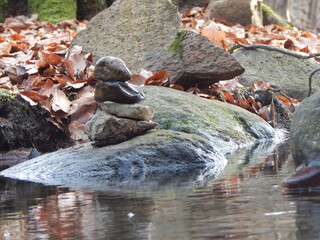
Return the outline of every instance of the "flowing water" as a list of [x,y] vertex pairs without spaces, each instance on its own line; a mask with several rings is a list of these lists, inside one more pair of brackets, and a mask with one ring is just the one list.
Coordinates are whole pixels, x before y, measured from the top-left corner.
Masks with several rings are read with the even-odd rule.
[[145,239],[165,239],[172,240],[184,239],[264,239],[268,240],[277,239],[320,239],[320,191],[316,189],[296,192],[286,192],[279,187],[279,183],[293,172],[295,168],[288,151],[288,147],[284,145],[274,148],[256,147],[250,150],[239,152],[229,157],[229,162],[225,168],[218,176],[178,176],[174,179],[139,186],[128,183],[123,183],[100,190],[47,186],[7,179],[1,179],[0,192],[0,239],[126,239],[140,240]]

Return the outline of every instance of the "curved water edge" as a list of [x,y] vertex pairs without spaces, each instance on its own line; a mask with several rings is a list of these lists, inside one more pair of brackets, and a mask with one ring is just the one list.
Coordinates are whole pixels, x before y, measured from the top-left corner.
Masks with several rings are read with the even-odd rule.
[[[209,181],[216,178],[223,170],[227,164],[228,160],[234,158],[244,153],[250,153],[248,159],[257,159],[261,156],[272,154],[275,148],[286,139],[286,134],[284,130],[278,130],[273,140],[265,139],[253,142],[240,146],[231,153],[223,154],[215,148],[211,149],[207,146],[208,151],[203,152],[203,145],[194,148],[194,152],[187,152],[187,154],[195,154],[202,158],[190,163],[183,162],[181,158],[188,156],[186,155],[175,155],[171,161],[161,163],[154,161],[153,163],[151,158],[148,166],[144,161],[132,161],[126,164],[121,158],[121,155],[127,145],[132,147],[130,142],[126,144],[122,144],[119,151],[119,146],[115,145],[108,148],[109,154],[109,158],[103,148],[99,148],[95,149],[94,154],[97,159],[103,159],[104,161],[97,165],[97,161],[90,161],[92,147],[90,143],[85,144],[68,149],[63,149],[56,152],[44,155],[2,171],[0,175],[4,177],[50,185],[70,187],[84,188],[92,190],[123,189],[153,188],[165,183],[169,186],[177,186],[182,184],[191,182],[196,185],[199,183],[204,184]],[[159,152],[158,149],[151,149],[157,152],[152,155],[140,154],[129,154],[132,159],[136,159],[147,156],[155,157],[165,151],[170,152],[170,149],[163,149]],[[66,159],[76,159],[78,169],[73,170],[73,162]],[[186,147],[190,145],[183,145],[180,147]]]

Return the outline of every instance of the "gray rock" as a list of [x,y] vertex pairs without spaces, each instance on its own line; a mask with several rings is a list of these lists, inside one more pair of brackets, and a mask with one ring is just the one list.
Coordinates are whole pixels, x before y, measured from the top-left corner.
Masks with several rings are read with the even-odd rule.
[[209,141],[213,143],[215,147],[224,154],[230,153],[255,141],[260,140],[271,139],[278,135],[276,131],[260,117],[242,108],[226,103],[214,100],[204,99],[192,94],[163,87],[147,86],[142,89],[146,95],[146,100],[140,104],[144,105],[154,107],[154,121],[158,123],[157,129],[166,129],[185,132],[191,134],[196,134],[205,138]]
[[98,105],[98,108],[105,112],[115,115],[119,117],[128,118],[136,120],[143,120],[147,121],[148,120],[152,120],[154,116],[154,110],[153,108],[149,106],[145,106],[138,104],[122,104],[111,102],[103,102]]
[[119,143],[127,140],[139,135],[141,135],[157,126],[157,123],[150,121],[138,121],[129,119],[121,118],[116,117],[98,109],[85,125],[85,133],[89,136],[90,140],[95,141],[97,146],[102,146]]
[[[234,52],[233,55],[241,64],[245,69],[245,73],[238,77],[238,81],[245,86],[249,86],[256,81],[263,81],[268,82],[275,87],[280,89],[289,96],[297,99],[301,101],[308,96],[308,78],[311,71],[320,66],[320,64],[311,59],[301,59],[277,52],[264,50],[249,50],[241,49]],[[320,75],[316,74],[313,78],[313,90],[317,92],[320,88]]]
[[207,5],[209,1],[210,0],[172,0],[172,3],[178,6],[180,12],[183,12],[183,10],[188,9],[195,7],[203,7]]
[[145,99],[145,97],[143,93],[135,88],[133,85],[126,82],[98,82],[100,83],[96,84],[94,96],[95,100],[98,102],[110,101],[118,103],[132,104],[137,103]]
[[204,36],[193,31],[179,31],[169,50],[173,53],[166,61],[159,65],[159,69],[165,69],[171,77],[170,82],[182,85],[187,87],[189,86],[193,86],[200,83],[205,83],[212,84],[222,80],[230,79],[244,72],[244,68],[237,62],[233,56],[229,54],[223,49],[217,46],[213,45],[211,41]]
[[314,93],[311,97],[307,98],[300,104],[298,108],[295,112],[292,119],[290,130],[290,146],[292,153],[293,158],[296,163],[296,165],[300,165],[302,163],[306,163],[310,167],[315,166],[320,167],[320,102],[320,93]]
[[89,23],[87,28],[79,33],[73,40],[71,46],[77,45],[82,46],[85,51],[92,52],[94,61],[96,61],[102,57],[108,55],[118,57],[124,60],[130,70],[134,73],[138,73],[141,68],[155,73],[161,70],[166,70],[171,77],[172,82],[176,82],[186,81],[194,79],[202,80],[217,81],[223,79],[230,79],[242,73],[244,70],[237,61],[224,50],[215,46],[205,37],[194,32],[186,31],[179,31],[181,28],[181,21],[177,13],[177,8],[168,0],[143,0],[138,5],[136,0],[117,0],[112,6],[95,16]]
[[252,24],[262,26],[262,17],[261,0],[211,0],[207,8],[211,11],[210,16],[213,18],[220,18],[229,22],[227,23],[234,24],[239,23],[244,26]]
[[114,82],[118,81],[125,82],[131,79],[131,75],[132,75],[130,71],[125,64],[125,62],[119,58],[114,57],[110,56],[105,56],[107,57],[103,57],[98,60],[95,66],[94,73],[94,77],[96,80],[105,81],[109,81]]
[[233,105],[213,100],[204,99],[191,94],[163,87],[148,86],[142,90],[146,92],[147,99],[144,104],[154,107],[155,111],[155,120],[159,123],[159,127],[142,135],[116,145],[111,145],[99,148],[93,148],[90,143],[43,155],[24,163],[20,164],[1,172],[1,176],[49,184],[71,186],[90,185],[97,182],[107,184],[111,182],[132,181],[142,181],[148,178],[160,177],[164,178],[178,174],[189,174],[198,169],[209,169],[209,174],[213,175],[219,173],[226,163],[224,155],[233,152],[238,149],[259,141],[266,141],[276,137],[278,133],[267,123],[257,116],[245,110]]
[[164,179],[176,174],[186,174],[206,167],[210,167],[211,175],[219,173],[226,164],[226,159],[213,145],[200,136],[167,130],[161,130],[157,131],[152,131],[144,135],[119,144],[100,148],[95,148],[89,143],[47,154],[41,156],[0,172],[2,176],[52,185],[77,186],[91,186],[97,183],[103,184],[105,186],[113,182],[138,181],[142,181],[153,176],[158,176]]

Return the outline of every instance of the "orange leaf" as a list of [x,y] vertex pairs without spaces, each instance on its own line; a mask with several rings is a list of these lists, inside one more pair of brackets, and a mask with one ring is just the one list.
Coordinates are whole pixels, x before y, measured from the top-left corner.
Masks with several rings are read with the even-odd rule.
[[184,87],[180,85],[176,84],[170,84],[170,88],[176,89],[177,90],[184,91]]
[[227,101],[231,103],[235,103],[234,97],[229,93],[231,92],[223,91],[224,96],[225,94],[226,100]]
[[223,48],[227,48],[228,46],[227,42],[226,41],[226,34],[225,32],[220,30],[216,23],[214,23],[213,20],[210,24],[202,29],[201,34],[205,36],[211,41],[217,45]]
[[155,85],[159,86],[163,84],[168,79],[168,75],[166,71],[160,70],[162,71],[157,72],[157,73],[150,77],[146,80],[145,85]]
[[25,96],[26,96],[34,101],[41,102],[44,100],[45,100],[49,97],[39,94],[38,92],[30,91],[20,91],[20,94],[24,95]]

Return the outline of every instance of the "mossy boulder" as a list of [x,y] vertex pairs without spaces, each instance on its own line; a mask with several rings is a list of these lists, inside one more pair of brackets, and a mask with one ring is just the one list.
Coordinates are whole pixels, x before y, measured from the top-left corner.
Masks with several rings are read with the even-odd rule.
[[262,4],[262,9],[263,21],[263,25],[266,25],[275,24],[283,27],[292,28],[292,26],[288,24],[288,22],[279,15],[272,10],[268,5],[264,4]]
[[62,20],[75,19],[76,19],[76,13],[77,9],[75,0],[29,0],[28,2],[30,11],[28,12],[33,13],[37,13],[39,16],[39,21],[49,21],[55,23],[56,23]]
[[119,144],[96,148],[88,143],[46,154],[3,171],[1,175],[7,177],[56,185],[75,186],[83,186],[111,184],[115,182],[145,182],[149,179],[160,178],[166,179],[175,175],[189,175],[197,171],[209,171],[211,175],[219,174],[227,162],[225,155],[238,149],[260,141],[272,140],[278,133],[266,122],[258,116],[236,106],[218,101],[205,99],[191,94],[163,87],[148,86],[141,89],[146,93],[147,100],[143,103],[155,108],[154,120],[159,123],[159,127],[145,134]]
[[32,147],[42,151],[53,151],[60,147],[57,144],[61,138],[65,138],[66,136],[55,128],[52,123],[48,122],[45,116],[41,114],[41,109],[36,106],[31,106],[19,96],[10,94],[8,90],[0,89],[0,151],[2,151],[24,147]]
[[201,98],[195,95],[175,90],[162,87],[147,86],[142,89],[146,96],[146,100],[140,104],[150,106],[154,108],[154,121],[158,123],[158,129],[164,129],[194,134],[201,136],[213,143],[221,152],[225,153],[232,152],[257,140],[268,139],[272,139],[276,134],[272,127],[261,118],[256,115],[234,105],[218,101]]

